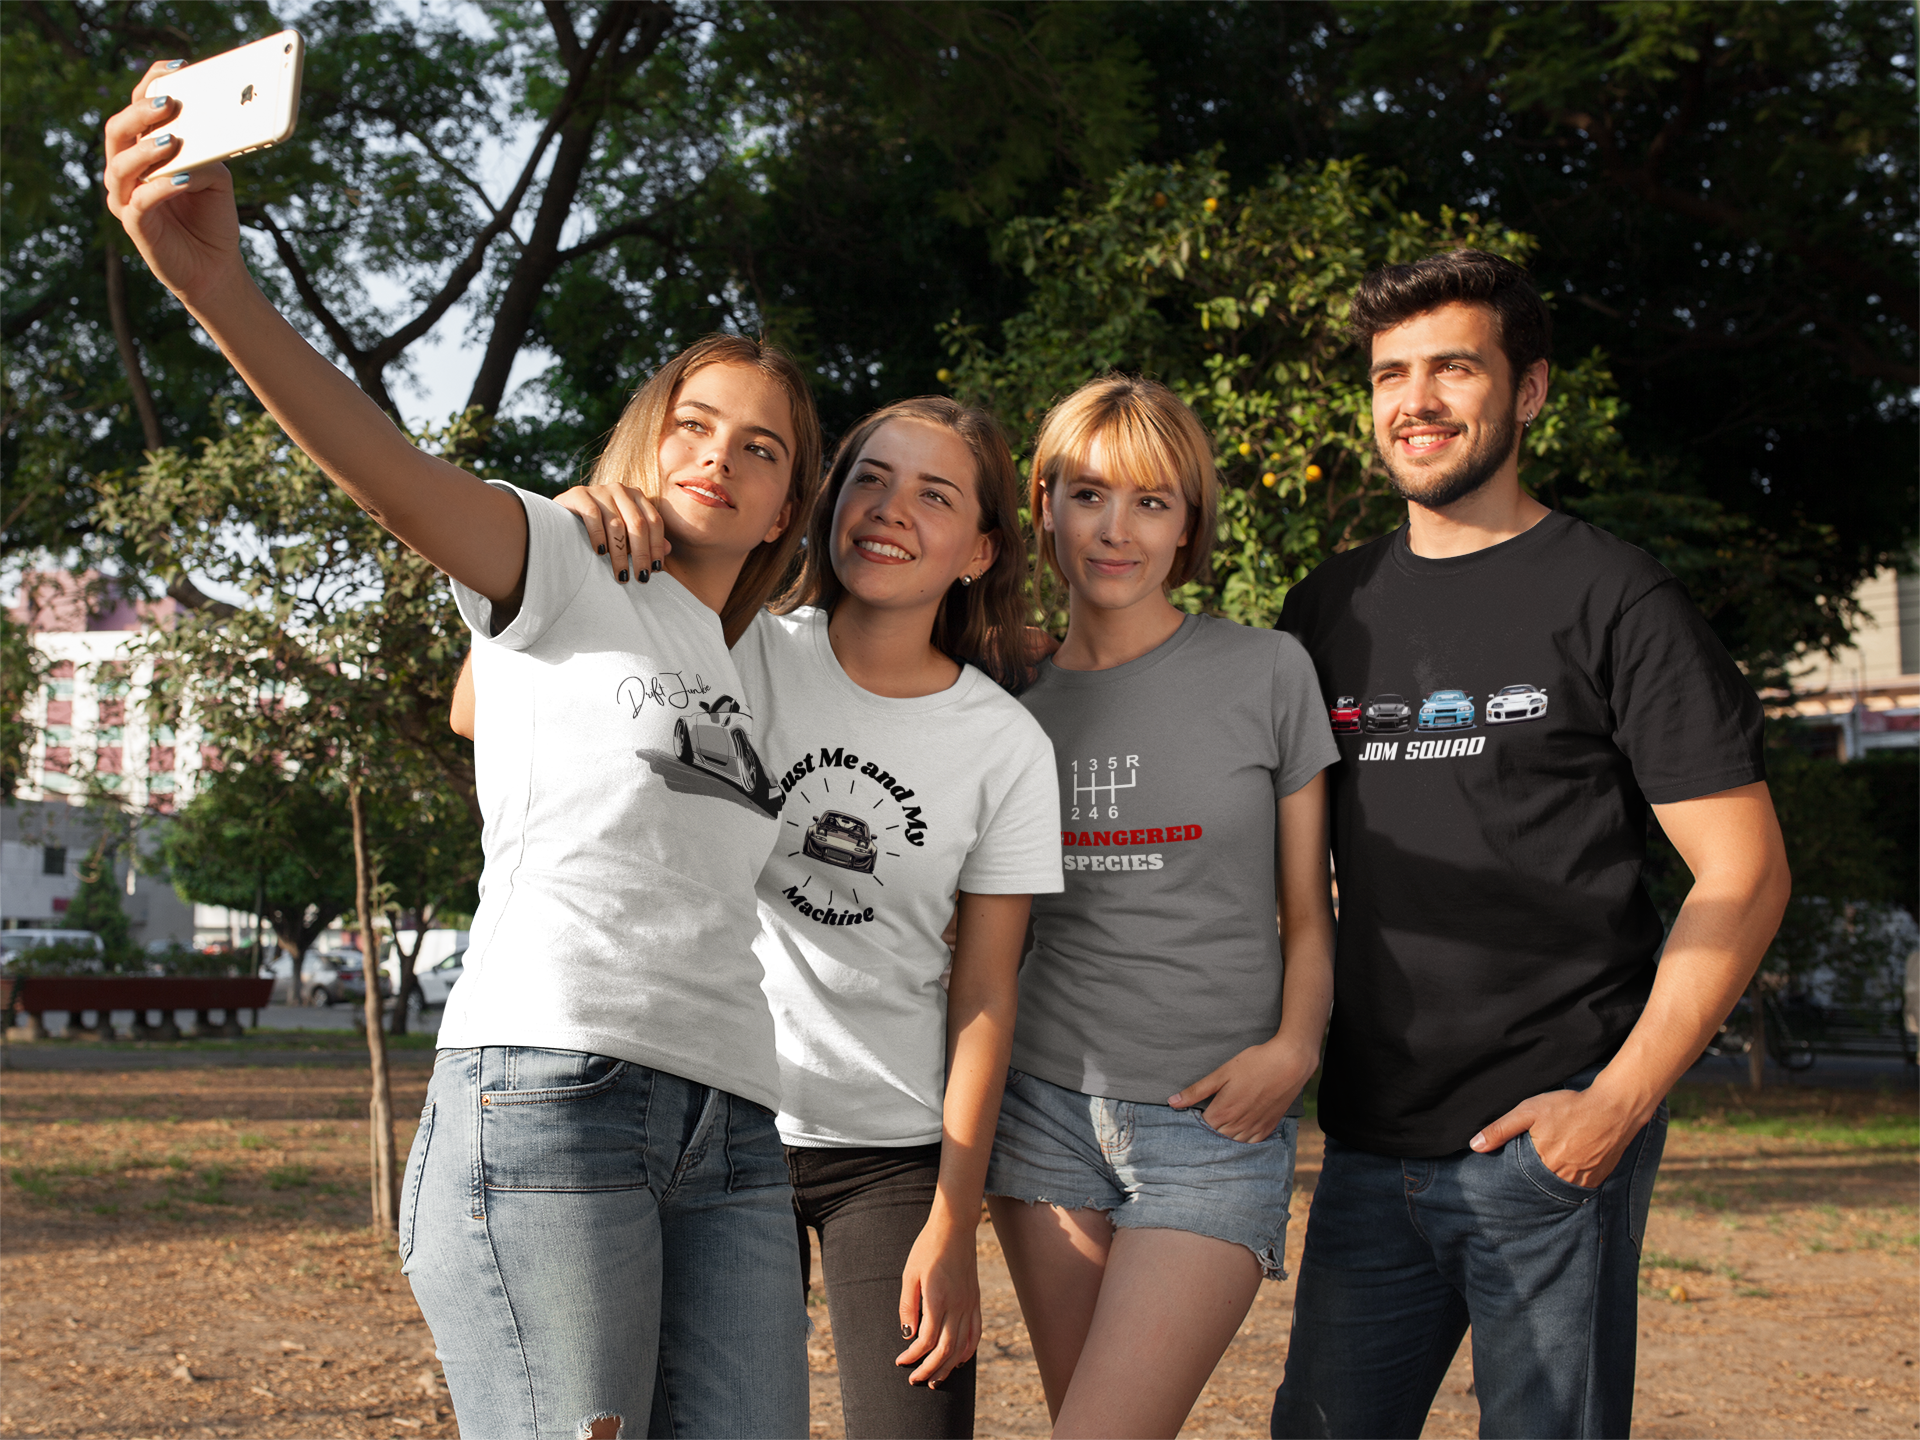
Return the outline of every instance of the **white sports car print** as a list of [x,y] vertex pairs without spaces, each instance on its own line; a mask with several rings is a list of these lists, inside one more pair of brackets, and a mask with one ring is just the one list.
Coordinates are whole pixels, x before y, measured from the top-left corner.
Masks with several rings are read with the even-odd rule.
[[1486,719],[1489,724],[1511,723],[1536,719],[1544,715],[1548,707],[1548,695],[1530,684],[1514,684],[1503,687],[1488,698],[1486,709]]
[[808,856],[845,869],[872,874],[879,851],[867,824],[860,819],[831,809],[818,816],[806,832],[802,850]]
[[677,719],[673,733],[675,756],[683,764],[720,775],[764,808],[771,795],[765,769],[749,738],[750,718],[732,697],[723,695],[711,703],[700,702],[701,714]]

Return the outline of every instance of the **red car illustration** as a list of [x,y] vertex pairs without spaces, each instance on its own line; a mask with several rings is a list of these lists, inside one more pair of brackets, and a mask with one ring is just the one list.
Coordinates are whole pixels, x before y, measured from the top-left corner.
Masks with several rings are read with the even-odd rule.
[[1361,728],[1361,708],[1356,698],[1351,696],[1340,696],[1329,710],[1329,716],[1332,730],[1337,733],[1358,733]]

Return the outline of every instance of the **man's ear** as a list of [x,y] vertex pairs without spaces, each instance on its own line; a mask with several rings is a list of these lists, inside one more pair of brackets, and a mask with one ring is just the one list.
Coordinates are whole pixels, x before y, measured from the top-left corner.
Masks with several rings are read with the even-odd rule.
[[1517,399],[1517,408],[1520,415],[1530,421],[1537,418],[1547,402],[1550,386],[1550,374],[1548,361],[1542,359],[1534,361],[1522,378]]
[[793,511],[793,502],[790,498],[783,506],[773,525],[763,538],[763,543],[771,543],[779,538],[788,527]]

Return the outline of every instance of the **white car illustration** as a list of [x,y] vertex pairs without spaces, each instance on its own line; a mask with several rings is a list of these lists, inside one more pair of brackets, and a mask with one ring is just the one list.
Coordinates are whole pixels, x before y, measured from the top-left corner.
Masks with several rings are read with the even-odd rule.
[[1511,723],[1535,719],[1545,714],[1548,707],[1548,695],[1530,684],[1513,684],[1501,688],[1488,699],[1486,707],[1486,719],[1489,724]]
[[802,848],[806,855],[832,865],[859,872],[872,873],[877,859],[877,845],[867,824],[860,819],[831,809],[818,816],[806,832]]
[[719,774],[764,808],[771,797],[764,766],[749,738],[750,718],[732,697],[723,695],[712,703],[700,702],[701,715],[678,718],[673,729],[675,756],[685,765]]

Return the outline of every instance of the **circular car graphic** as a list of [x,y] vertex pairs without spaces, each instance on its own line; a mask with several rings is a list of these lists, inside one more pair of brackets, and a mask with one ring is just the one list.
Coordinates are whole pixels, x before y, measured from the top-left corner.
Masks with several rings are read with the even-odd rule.
[[864,873],[873,873],[877,854],[877,846],[866,823],[859,818],[837,811],[827,811],[815,818],[805,833],[803,852],[808,856],[834,866]]
[[746,731],[750,720],[731,696],[722,696],[710,704],[702,702],[700,715],[682,717],[676,721],[673,732],[675,756],[682,764],[719,774],[759,804],[765,805],[771,794],[764,767]]
[[1368,701],[1363,710],[1363,726],[1368,733],[1389,733],[1407,731],[1411,726],[1413,712],[1401,695],[1388,693],[1379,695]]
[[1504,686],[1489,698],[1487,705],[1487,719],[1489,724],[1510,723],[1535,719],[1545,714],[1548,707],[1548,695],[1528,683]]
[[1430,694],[1420,708],[1417,726],[1419,730],[1438,730],[1472,728],[1475,724],[1475,707],[1473,701],[1465,692],[1455,689],[1441,689]]

